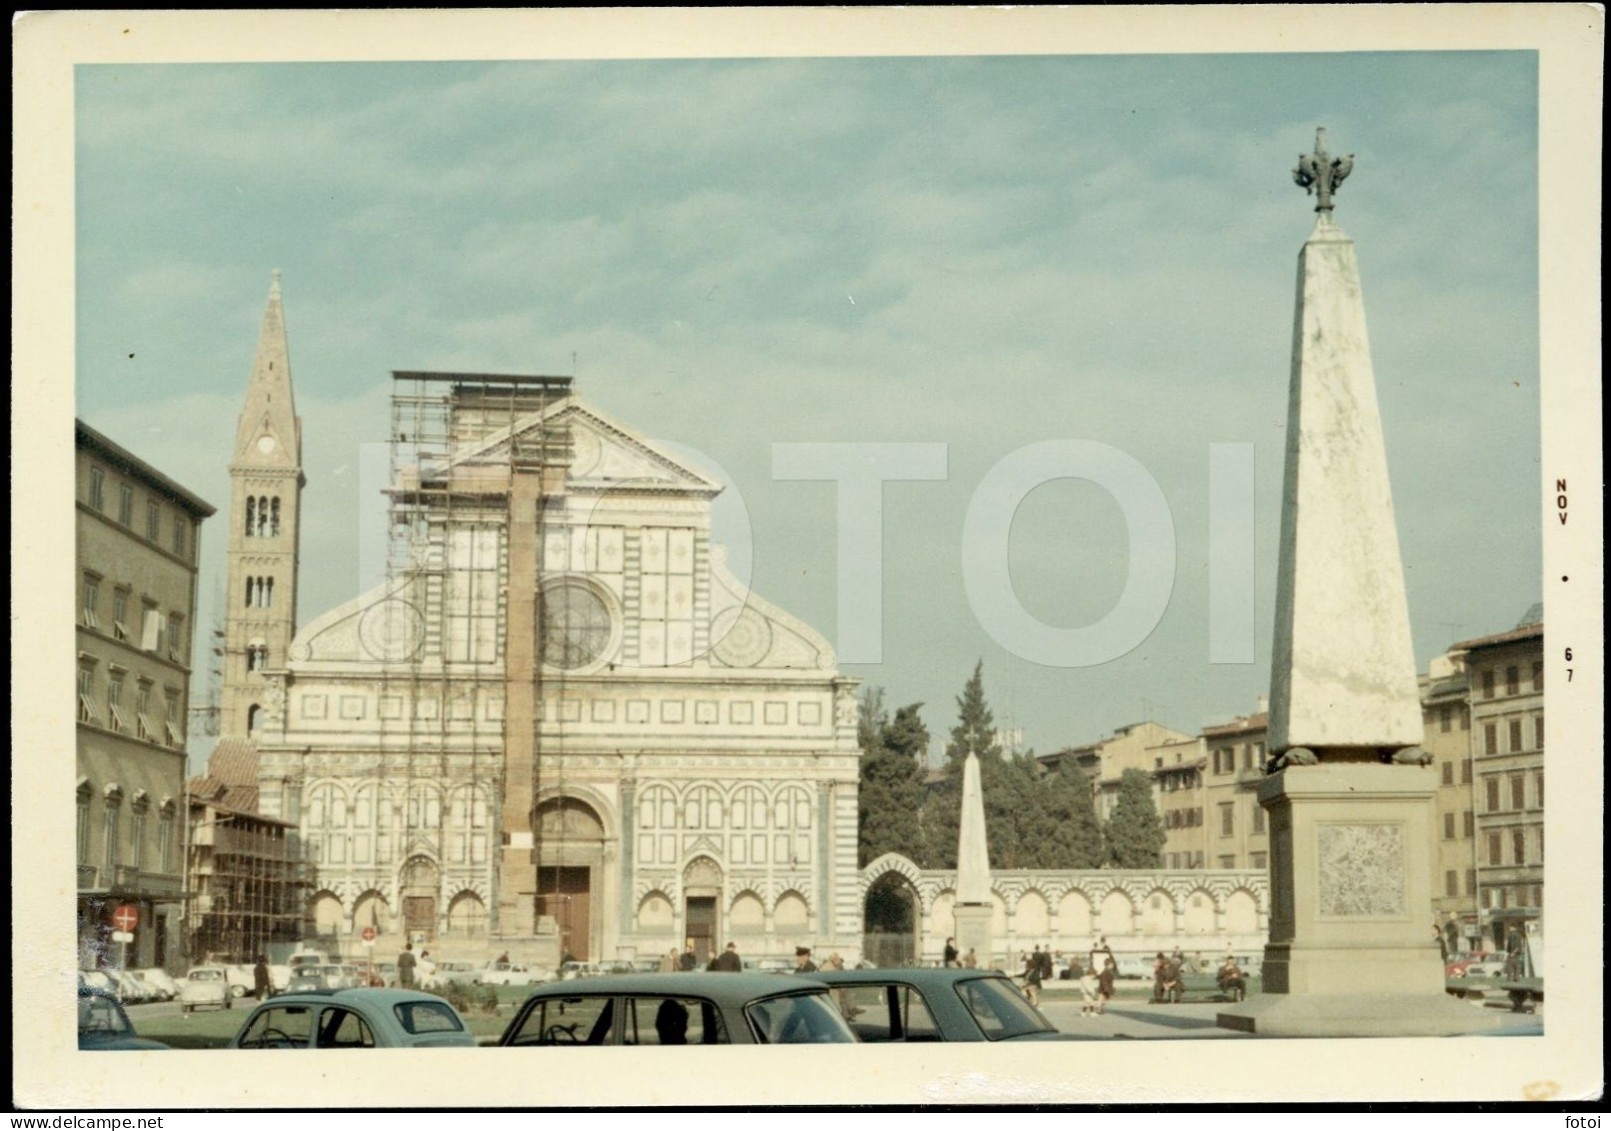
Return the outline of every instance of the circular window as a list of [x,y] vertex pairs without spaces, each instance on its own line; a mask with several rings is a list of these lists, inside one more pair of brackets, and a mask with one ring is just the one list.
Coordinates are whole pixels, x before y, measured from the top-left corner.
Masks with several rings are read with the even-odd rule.
[[543,586],[540,595],[540,654],[545,665],[559,670],[573,670],[589,666],[603,657],[612,639],[613,627],[612,617],[602,598],[587,584],[567,581]]

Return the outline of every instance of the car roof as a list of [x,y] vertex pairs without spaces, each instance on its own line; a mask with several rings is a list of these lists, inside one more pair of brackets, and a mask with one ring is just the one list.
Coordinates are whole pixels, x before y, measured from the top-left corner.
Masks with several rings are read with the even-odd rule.
[[696,971],[685,972],[606,975],[548,984],[535,990],[530,996],[547,998],[580,996],[588,994],[634,994],[664,996],[701,996],[725,1005],[740,1004],[758,998],[783,993],[823,990],[825,985],[812,979],[792,976],[730,972]]
[[993,969],[969,968],[894,967],[856,970],[820,971],[810,976],[830,985],[853,984],[880,984],[894,982],[902,982],[922,987],[950,985],[969,980],[1007,977],[1004,973]]
[[340,1002],[365,1002],[384,1008],[404,1002],[438,1002],[446,1005],[445,999],[415,990],[377,987],[372,988],[315,989],[276,995],[263,1003],[268,1005],[307,1004],[334,1000]]

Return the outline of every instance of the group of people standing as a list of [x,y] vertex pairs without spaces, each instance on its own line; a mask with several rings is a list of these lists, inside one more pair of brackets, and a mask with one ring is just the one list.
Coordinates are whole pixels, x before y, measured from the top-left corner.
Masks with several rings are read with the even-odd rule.
[[945,946],[943,963],[945,967],[977,968],[978,962],[974,948],[970,948],[965,955],[960,955],[954,938],[947,938]]
[[417,957],[414,953],[411,942],[405,945],[405,950],[399,954],[397,961],[399,987],[410,988],[425,984],[435,972],[436,967],[427,950],[423,950]]
[[[690,941],[680,955],[674,947],[660,960],[659,972],[694,971],[700,967],[694,944]],[[729,942],[723,951],[711,959],[705,966],[705,970],[719,972],[742,972],[744,967],[734,942]],[[793,972],[799,974],[807,974],[818,971],[819,967],[813,962],[811,948],[804,946],[798,946],[795,953],[796,965]],[[846,967],[841,956],[836,953],[827,958],[827,970],[842,970]]]

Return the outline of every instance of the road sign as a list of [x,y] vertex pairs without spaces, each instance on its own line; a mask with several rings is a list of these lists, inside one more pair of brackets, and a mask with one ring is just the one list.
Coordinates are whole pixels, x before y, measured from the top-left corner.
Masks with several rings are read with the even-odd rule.
[[364,927],[361,933],[362,939],[365,943],[372,943],[376,940],[377,932],[373,926]]
[[122,904],[117,907],[110,919],[119,932],[126,933],[132,933],[139,923],[139,909],[133,904]]
[[134,936],[131,932],[115,931],[111,935],[112,941],[120,943],[129,943],[134,941]]

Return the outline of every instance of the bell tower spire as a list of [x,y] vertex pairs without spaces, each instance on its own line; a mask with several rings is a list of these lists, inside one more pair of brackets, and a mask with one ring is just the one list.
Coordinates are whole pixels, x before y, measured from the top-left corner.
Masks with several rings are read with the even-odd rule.
[[232,484],[226,601],[224,674],[220,724],[222,738],[251,735],[261,720],[265,670],[284,668],[295,627],[301,491],[306,482],[302,467],[300,419],[296,417],[279,271],[275,269],[263,317],[230,468]]

